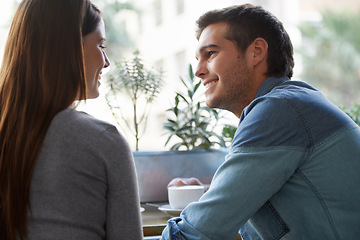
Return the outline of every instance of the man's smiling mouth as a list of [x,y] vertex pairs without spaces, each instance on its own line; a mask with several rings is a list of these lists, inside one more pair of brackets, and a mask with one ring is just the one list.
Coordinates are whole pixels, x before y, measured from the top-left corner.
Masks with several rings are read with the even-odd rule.
[[217,84],[218,80],[214,80],[210,81],[204,84],[205,88],[207,89],[216,84]]

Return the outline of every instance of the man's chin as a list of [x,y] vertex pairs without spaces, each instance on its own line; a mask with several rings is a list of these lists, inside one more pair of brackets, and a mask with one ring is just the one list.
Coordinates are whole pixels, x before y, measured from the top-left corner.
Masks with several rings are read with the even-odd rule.
[[212,101],[210,101],[206,100],[206,105],[208,108],[220,110],[224,110],[232,112],[232,111],[227,108],[227,106],[223,106],[220,104],[216,102]]
[[206,105],[207,107],[212,109],[219,108],[217,104],[213,101],[209,100],[206,100]]

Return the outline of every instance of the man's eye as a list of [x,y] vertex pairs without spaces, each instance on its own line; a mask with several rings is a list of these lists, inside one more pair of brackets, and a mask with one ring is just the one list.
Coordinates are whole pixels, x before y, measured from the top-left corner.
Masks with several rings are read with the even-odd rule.
[[209,51],[208,53],[208,57],[210,57],[217,52],[214,51]]

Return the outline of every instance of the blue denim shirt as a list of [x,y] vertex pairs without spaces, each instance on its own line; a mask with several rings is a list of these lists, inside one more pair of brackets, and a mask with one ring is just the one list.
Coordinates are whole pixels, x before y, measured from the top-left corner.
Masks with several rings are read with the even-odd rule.
[[221,165],[215,174],[209,190],[202,197],[199,202],[188,205],[178,218],[170,219],[162,235],[163,240],[173,239],[212,240],[234,240],[239,231],[244,240],[253,239],[275,240],[280,239],[359,239],[360,232],[360,128],[345,114],[323,96],[320,92],[303,82],[291,81],[287,78],[272,78],[267,79],[260,87],[254,100],[244,109],[229,153],[226,157],[226,161]]

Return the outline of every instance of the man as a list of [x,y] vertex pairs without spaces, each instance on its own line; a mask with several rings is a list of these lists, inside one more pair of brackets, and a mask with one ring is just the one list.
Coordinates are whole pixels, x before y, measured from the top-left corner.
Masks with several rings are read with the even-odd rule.
[[272,15],[260,7],[249,5],[242,5],[208,12],[198,19],[198,46],[196,55],[199,62],[196,71],[196,76],[201,78],[206,88],[206,102],[209,107],[225,109],[234,113],[240,120],[229,154],[215,174],[209,189],[202,197],[199,202],[188,205],[179,217],[170,220],[162,235],[162,240],[175,239],[201,239],[234,240],[239,230],[242,239],[359,239],[360,233],[360,128],[349,118],[318,91],[304,82],[291,81],[293,64],[293,51],[291,42],[281,23]]

